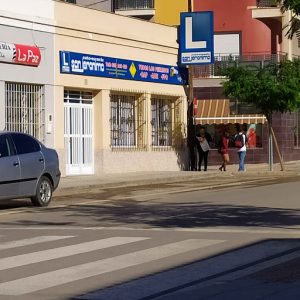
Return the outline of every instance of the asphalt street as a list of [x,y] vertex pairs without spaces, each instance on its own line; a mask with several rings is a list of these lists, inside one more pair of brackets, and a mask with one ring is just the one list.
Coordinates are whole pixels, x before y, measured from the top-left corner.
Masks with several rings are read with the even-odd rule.
[[33,208],[25,199],[1,203],[0,222],[0,299],[142,299],[219,299],[300,299],[300,234],[299,179],[295,177],[285,178],[275,178],[218,186],[217,179],[213,187],[203,188],[197,181],[111,189],[96,188],[73,195],[57,196],[51,207],[44,209]]

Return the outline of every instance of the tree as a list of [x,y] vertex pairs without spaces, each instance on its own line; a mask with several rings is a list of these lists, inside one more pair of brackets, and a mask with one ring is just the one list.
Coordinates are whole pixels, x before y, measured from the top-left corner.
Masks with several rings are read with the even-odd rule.
[[281,6],[282,13],[283,12],[285,12],[289,10],[292,12],[292,17],[290,21],[290,24],[287,25],[290,26],[290,27],[287,33],[288,38],[292,39],[293,35],[299,30],[300,30],[300,0],[277,0],[277,1]]
[[236,66],[225,69],[224,74],[228,79],[223,84],[225,95],[238,100],[244,102],[254,105],[258,111],[266,116],[269,126],[269,134],[273,136],[280,161],[283,170],[283,165],[280,152],[277,143],[272,126],[272,115],[277,112],[283,113],[292,112],[300,107],[300,59],[292,61],[287,60],[278,64],[273,64],[260,68]]

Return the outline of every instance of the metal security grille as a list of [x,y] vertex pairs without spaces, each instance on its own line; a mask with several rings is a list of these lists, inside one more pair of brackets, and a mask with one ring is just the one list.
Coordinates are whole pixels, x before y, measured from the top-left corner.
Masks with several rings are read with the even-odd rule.
[[168,100],[164,99],[152,98],[151,101],[151,117],[152,135],[151,133],[152,139],[152,146],[172,146],[172,102]]
[[171,98],[157,97],[155,96],[151,98],[151,127],[152,147],[170,147],[175,148],[181,147],[183,138],[182,135],[182,126],[183,122],[182,107],[182,99],[180,98],[175,99]]
[[277,7],[279,4],[278,5],[277,0],[257,0],[256,3],[257,7]]
[[36,85],[17,83],[6,83],[5,86],[6,93],[5,94],[5,126],[6,130],[23,132],[34,136],[41,141],[44,141],[45,137],[45,112],[44,89],[43,85]]
[[146,9],[153,9],[154,7],[154,1],[152,0],[114,0],[114,9],[117,10],[127,10]]
[[111,98],[110,104],[111,110],[111,116],[110,120],[111,126],[111,147],[116,149],[120,148],[133,149],[141,149],[145,148],[146,144],[145,136],[146,126],[145,118],[146,112],[145,98],[143,94],[112,93],[110,96]]
[[93,104],[92,100],[93,96],[91,92],[74,91],[66,90],[64,94],[64,134],[66,154],[66,168],[67,174],[93,174]]

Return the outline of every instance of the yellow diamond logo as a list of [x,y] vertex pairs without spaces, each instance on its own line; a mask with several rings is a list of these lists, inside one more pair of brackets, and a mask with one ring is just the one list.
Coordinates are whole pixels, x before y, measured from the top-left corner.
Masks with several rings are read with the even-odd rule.
[[136,68],[133,62],[132,63],[129,69],[130,73],[132,75],[133,79],[135,75],[137,70],[136,69]]

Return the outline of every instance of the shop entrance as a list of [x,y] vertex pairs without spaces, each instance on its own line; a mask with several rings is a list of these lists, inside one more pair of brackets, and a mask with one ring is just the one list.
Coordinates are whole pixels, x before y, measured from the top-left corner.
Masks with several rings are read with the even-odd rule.
[[64,93],[64,136],[66,155],[66,175],[93,174],[94,170],[93,159],[93,98],[91,92],[74,91],[66,90]]

